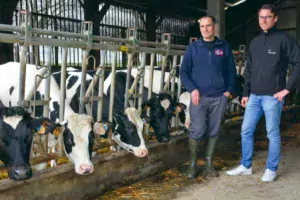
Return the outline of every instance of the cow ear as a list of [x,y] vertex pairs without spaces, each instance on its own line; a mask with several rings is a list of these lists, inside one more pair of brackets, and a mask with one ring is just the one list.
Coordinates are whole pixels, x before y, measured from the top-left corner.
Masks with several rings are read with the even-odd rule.
[[124,111],[120,111],[122,112],[115,112],[113,116],[113,117],[117,122],[125,120],[124,119],[124,113],[123,115]]
[[147,125],[150,121],[150,117],[149,117],[145,115],[141,116],[141,118],[144,124],[147,123]]
[[93,128],[93,132],[96,134],[101,135],[105,135],[110,131],[112,127],[112,123],[108,121],[109,122],[98,122],[94,123]]
[[177,103],[176,107],[175,108],[174,114],[182,112],[186,110],[187,106],[185,104],[181,103]]
[[141,108],[145,110],[149,107],[152,107],[155,100],[158,96],[154,97],[153,97],[142,104]]

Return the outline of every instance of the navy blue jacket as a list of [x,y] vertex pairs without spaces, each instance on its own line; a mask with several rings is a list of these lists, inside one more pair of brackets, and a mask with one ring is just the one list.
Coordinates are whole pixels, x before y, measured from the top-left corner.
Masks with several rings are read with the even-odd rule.
[[208,49],[201,38],[189,45],[186,50],[180,71],[181,82],[190,93],[197,88],[201,96],[220,96],[227,91],[232,94],[234,92],[235,84],[235,80],[237,72],[233,55],[228,43],[215,37],[215,41],[211,51]]

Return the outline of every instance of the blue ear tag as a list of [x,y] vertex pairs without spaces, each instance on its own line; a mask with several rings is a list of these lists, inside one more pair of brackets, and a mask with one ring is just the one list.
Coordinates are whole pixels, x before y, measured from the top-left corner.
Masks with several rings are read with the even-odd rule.
[[174,106],[174,110],[178,109],[177,108],[177,106]]
[[143,117],[142,122],[145,123],[146,123],[146,121]]
[[35,128],[37,129],[35,130],[40,131],[42,126],[40,125]]
[[105,124],[104,123],[103,128],[106,132],[107,128],[107,125]]

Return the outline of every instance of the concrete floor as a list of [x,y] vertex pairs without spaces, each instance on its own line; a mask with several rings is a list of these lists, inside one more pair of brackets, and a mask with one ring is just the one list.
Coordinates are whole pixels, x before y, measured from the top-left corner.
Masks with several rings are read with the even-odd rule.
[[[255,148],[253,166],[253,175],[249,176],[234,177],[230,177],[225,174],[226,170],[230,169],[239,163],[240,155],[240,149],[239,138],[235,141],[231,140],[230,149],[226,148],[219,152],[215,159],[214,165],[220,172],[220,177],[216,178],[205,177],[200,173],[199,177],[191,180],[182,175],[182,171],[187,164],[186,162],[183,165],[137,183],[111,191],[97,199],[135,199],[142,200],[147,199],[174,200],[230,200],[234,199],[267,200],[292,200],[300,199],[300,157],[300,147],[298,139],[300,134],[300,123],[294,123],[282,132],[282,154],[278,174],[278,179],[272,183],[262,183],[260,180],[265,168],[265,163],[268,152],[268,141],[265,135],[257,135],[257,139],[255,143]],[[203,165],[203,161],[199,158],[198,163],[199,166]]]

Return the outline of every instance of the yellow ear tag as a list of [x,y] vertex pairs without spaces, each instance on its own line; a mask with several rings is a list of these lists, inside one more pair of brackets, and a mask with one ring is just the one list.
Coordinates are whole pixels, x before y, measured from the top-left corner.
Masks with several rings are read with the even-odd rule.
[[59,136],[64,130],[64,128],[62,127],[56,127],[53,132],[53,133],[55,137],[59,137]]
[[174,112],[174,114],[176,114],[180,112],[181,112],[181,110],[180,106],[177,106]]

